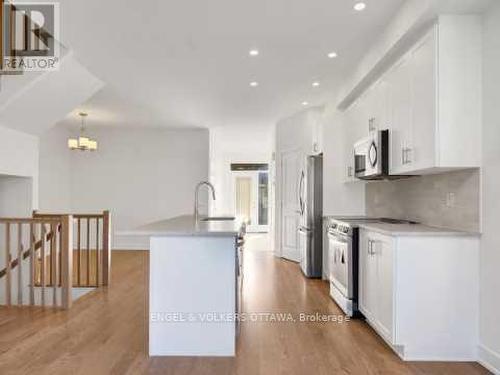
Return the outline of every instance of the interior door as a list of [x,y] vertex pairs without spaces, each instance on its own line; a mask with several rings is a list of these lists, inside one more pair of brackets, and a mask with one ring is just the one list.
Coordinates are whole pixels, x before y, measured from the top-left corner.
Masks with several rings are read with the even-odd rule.
[[282,209],[281,216],[281,233],[282,257],[296,262],[300,262],[300,255],[298,239],[298,231],[300,219],[299,185],[302,168],[301,161],[301,153],[299,149],[294,151],[284,152],[281,155],[281,205]]
[[245,221],[248,225],[252,225],[253,213],[254,190],[253,188],[254,182],[252,176],[247,174],[243,174],[235,176],[235,215]]

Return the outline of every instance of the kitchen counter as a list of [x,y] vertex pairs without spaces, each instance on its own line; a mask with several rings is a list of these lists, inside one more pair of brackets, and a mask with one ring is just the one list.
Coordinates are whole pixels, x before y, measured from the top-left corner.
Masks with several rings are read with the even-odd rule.
[[166,236],[193,236],[226,237],[234,237],[240,235],[243,229],[240,221],[236,220],[214,221],[209,221],[205,222],[201,221],[196,222],[193,215],[185,215],[151,223],[137,228],[133,230],[120,232],[121,235],[153,236],[157,237]]
[[480,236],[480,233],[462,231],[444,228],[434,227],[421,224],[401,224],[379,223],[360,223],[358,227],[391,236]]

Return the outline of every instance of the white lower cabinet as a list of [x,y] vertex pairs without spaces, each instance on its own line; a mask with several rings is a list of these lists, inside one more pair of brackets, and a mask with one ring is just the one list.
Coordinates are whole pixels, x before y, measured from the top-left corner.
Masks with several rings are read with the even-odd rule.
[[430,234],[404,235],[389,235],[365,228],[360,230],[360,241],[359,308],[368,322],[374,329],[403,360],[449,361],[467,361],[476,359],[478,310],[477,305],[479,280],[478,276],[479,240],[477,236],[461,234],[434,235]]
[[361,311],[365,316],[386,340],[393,344],[393,299],[393,267],[394,259],[392,238],[382,236],[377,233],[373,233],[362,231],[360,238],[360,290],[359,307]]

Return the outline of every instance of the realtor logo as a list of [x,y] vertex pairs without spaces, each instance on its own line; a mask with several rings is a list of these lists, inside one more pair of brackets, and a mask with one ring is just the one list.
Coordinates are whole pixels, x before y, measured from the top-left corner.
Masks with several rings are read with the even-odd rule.
[[0,0],[0,18],[1,22],[0,29],[0,50],[1,54],[0,67],[1,73],[16,73],[26,71],[51,71],[58,70],[60,61],[59,26],[59,3],[51,3],[10,2],[6,0]]

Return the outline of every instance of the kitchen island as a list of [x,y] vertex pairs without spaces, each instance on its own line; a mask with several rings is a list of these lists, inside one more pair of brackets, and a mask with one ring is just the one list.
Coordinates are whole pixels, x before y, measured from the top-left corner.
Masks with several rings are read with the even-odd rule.
[[231,218],[207,218],[196,221],[194,217],[186,215],[154,223],[141,227],[134,231],[137,236],[148,236],[150,241],[149,294],[149,356],[234,356],[237,331],[237,323],[235,317],[238,312],[239,298],[240,250],[245,227]]

